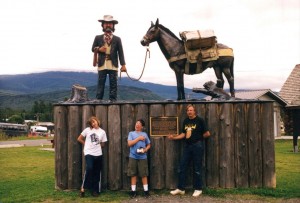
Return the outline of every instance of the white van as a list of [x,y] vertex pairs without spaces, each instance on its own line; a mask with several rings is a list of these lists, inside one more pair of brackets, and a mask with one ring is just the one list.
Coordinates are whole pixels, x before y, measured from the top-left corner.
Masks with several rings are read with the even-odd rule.
[[32,126],[31,125],[30,130],[31,135],[35,135],[46,136],[48,134],[48,130],[47,127],[41,126]]

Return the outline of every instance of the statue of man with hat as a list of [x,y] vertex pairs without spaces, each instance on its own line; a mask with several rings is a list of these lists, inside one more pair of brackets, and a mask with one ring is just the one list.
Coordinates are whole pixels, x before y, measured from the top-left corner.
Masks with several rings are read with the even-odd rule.
[[98,80],[96,98],[102,101],[104,93],[104,89],[107,75],[109,75],[109,100],[113,102],[117,100],[117,83],[118,69],[119,61],[121,65],[121,72],[126,72],[126,66],[121,38],[112,34],[115,30],[115,24],[118,24],[118,21],[113,19],[113,16],[109,15],[104,15],[103,19],[97,20],[102,23],[103,33],[102,35],[97,35],[94,40],[92,47],[92,51],[94,52],[94,63],[93,65],[98,67]]

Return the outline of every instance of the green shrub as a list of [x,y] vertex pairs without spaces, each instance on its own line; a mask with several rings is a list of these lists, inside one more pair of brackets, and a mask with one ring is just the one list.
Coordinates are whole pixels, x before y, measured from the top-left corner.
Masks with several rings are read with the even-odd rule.
[[0,132],[0,141],[3,141],[8,139],[8,137],[5,133],[5,131],[4,133],[1,129]]

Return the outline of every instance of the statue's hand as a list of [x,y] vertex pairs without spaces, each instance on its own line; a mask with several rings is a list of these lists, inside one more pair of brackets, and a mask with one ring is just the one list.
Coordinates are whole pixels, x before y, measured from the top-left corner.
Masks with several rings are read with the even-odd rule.
[[103,46],[99,48],[98,51],[99,52],[105,53],[106,52],[106,48],[107,47]]
[[126,66],[124,65],[123,65],[120,70],[122,71],[120,72],[127,72]]

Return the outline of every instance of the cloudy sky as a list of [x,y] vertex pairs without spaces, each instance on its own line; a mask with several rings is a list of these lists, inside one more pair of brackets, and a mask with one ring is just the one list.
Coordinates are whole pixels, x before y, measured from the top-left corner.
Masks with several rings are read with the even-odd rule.
[[[50,71],[75,71],[96,72],[96,68],[92,67],[92,56],[91,47],[95,36],[102,33],[101,25],[97,20],[102,19],[104,14],[111,14],[119,22],[114,33],[122,38],[128,72],[133,77],[138,77],[142,71],[146,48],[141,46],[140,41],[150,26],[151,21],[155,22],[158,17],[161,24],[168,28],[178,36],[180,31],[213,29],[220,43],[225,44],[234,49],[235,59],[234,71],[236,88],[263,89],[271,89],[278,92],[296,64],[300,64],[300,0],[294,0],[180,0],[132,0],[128,1],[120,0],[105,1],[101,0],[0,0],[0,75],[32,73]],[[156,43],[150,44],[151,58],[147,60],[146,68],[141,81],[172,85],[176,85],[175,76]],[[200,87],[207,81],[216,80],[213,69],[208,69],[204,73],[185,77],[185,86],[189,88]]]

